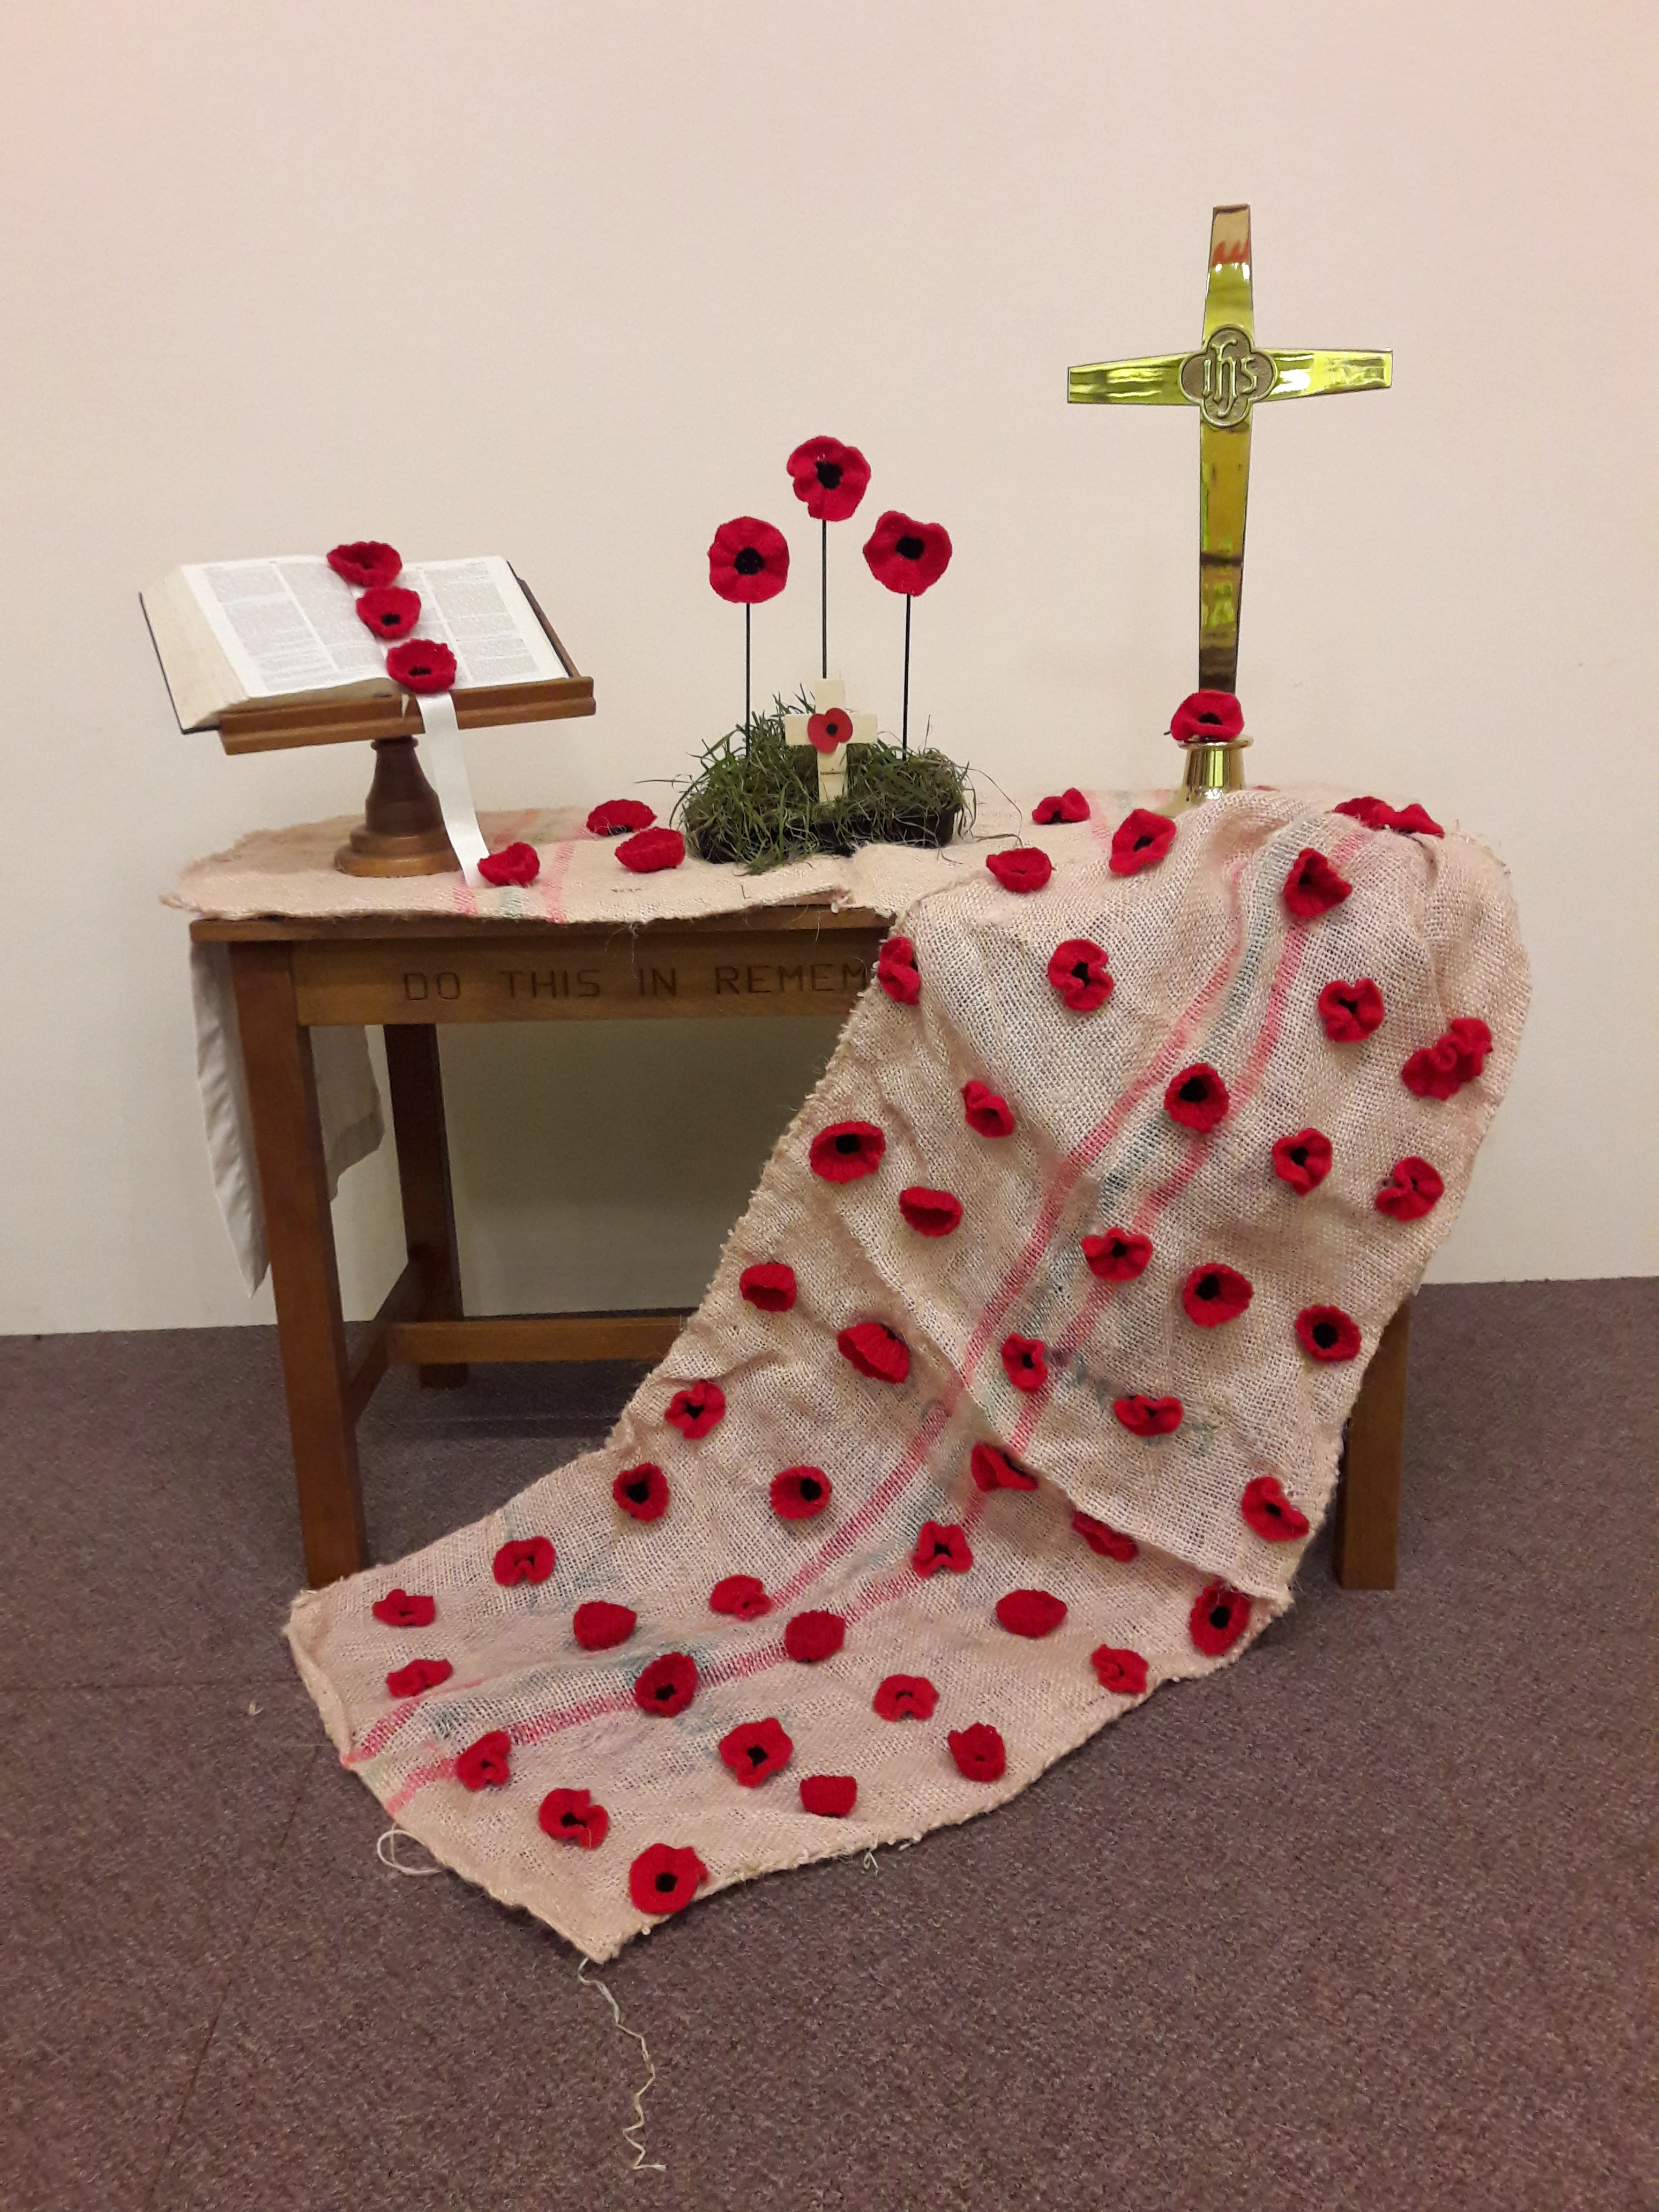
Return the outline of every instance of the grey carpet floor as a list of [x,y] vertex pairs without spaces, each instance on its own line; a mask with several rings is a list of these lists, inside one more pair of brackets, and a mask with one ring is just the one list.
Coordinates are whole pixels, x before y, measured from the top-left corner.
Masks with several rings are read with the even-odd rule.
[[[878,1859],[816,1867],[720,1894],[624,1954],[605,1977],[656,2063],[645,2142],[666,2172],[631,2174],[621,2131],[643,2063],[557,1938],[450,1878],[404,1879],[376,1861],[379,1808],[333,1761],[276,1633],[299,1570],[274,1341],[263,1329],[0,1340],[7,1591],[0,1631],[2,2205],[9,2212],[464,2207],[930,2212],[936,2208],[1307,2212],[1590,2212],[1650,2205],[1640,1899],[1650,1721],[1654,1285],[1606,1282],[1435,1288],[1420,1297],[1415,1335],[1401,1589],[1345,1595],[1310,1552],[1297,1607],[1237,1669],[1159,1695],[999,1813]],[[385,1385],[363,1429],[373,1541],[389,1558],[483,1511],[603,1434],[631,1370],[477,1370],[465,1392],[422,1395],[406,1374]]]

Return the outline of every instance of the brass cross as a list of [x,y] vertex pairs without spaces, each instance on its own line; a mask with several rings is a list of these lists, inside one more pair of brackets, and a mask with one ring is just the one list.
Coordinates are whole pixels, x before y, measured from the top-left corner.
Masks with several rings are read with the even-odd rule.
[[1067,377],[1070,403],[1196,404],[1200,413],[1200,687],[1236,692],[1250,447],[1250,412],[1255,403],[1389,386],[1392,354],[1385,352],[1261,350],[1255,344],[1249,209],[1241,204],[1213,210],[1201,351],[1072,368]]

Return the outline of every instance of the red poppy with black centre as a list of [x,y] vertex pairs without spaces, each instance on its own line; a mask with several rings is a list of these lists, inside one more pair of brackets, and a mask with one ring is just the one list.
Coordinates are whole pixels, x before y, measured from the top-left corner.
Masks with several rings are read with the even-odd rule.
[[1332,811],[1337,813],[1359,821],[1369,829],[1380,831],[1390,828],[1395,813],[1391,805],[1375,796],[1367,795],[1352,798],[1339,804]]
[[1197,1595],[1189,1616],[1189,1631],[1193,1643],[1206,1656],[1218,1656],[1231,1648],[1249,1626],[1250,1600],[1218,1578],[1209,1582]]
[[1165,1107],[1171,1118],[1183,1127],[1201,1133],[1214,1128],[1226,1116],[1231,1103],[1227,1086],[1217,1070],[1207,1064],[1197,1063],[1182,1069],[1172,1078],[1164,1092]]
[[842,1615],[829,1610],[810,1610],[793,1616],[786,1626],[784,1641],[787,1655],[799,1663],[815,1664],[838,1653],[845,1642],[847,1622]]
[[629,872],[641,874],[667,871],[678,866],[685,860],[685,842],[681,831],[665,828],[648,828],[626,838],[614,849],[617,861]]
[[773,526],[752,516],[739,516],[720,526],[708,549],[709,581],[716,594],[731,604],[757,605],[769,601],[782,592],[787,581],[790,554],[786,539]]
[[1013,1133],[1016,1120],[1006,1100],[981,1081],[975,1079],[963,1086],[965,1120],[980,1134],[992,1138],[1003,1138]]
[[771,1611],[771,1602],[760,1579],[751,1575],[738,1574],[720,1579],[711,1590],[708,1601],[710,1609],[720,1614],[749,1621],[759,1618]]
[[994,1612],[1000,1626],[1010,1633],[1030,1639],[1044,1638],[1060,1626],[1067,1615],[1066,1602],[1048,1591],[1032,1589],[1019,1589],[1008,1593],[998,1601]]
[[850,1776],[815,1775],[803,1778],[799,1787],[803,1810],[820,1817],[843,1818],[852,1814],[857,1799],[857,1778]]
[[511,1778],[511,1738],[506,1730],[490,1730],[464,1749],[456,1759],[456,1778],[470,1792],[507,1786]]
[[1419,1048],[1408,1058],[1402,1069],[1402,1080],[1415,1095],[1444,1101],[1479,1077],[1492,1047],[1492,1033],[1484,1020],[1466,1016],[1454,1020],[1431,1047]]
[[810,744],[820,754],[828,755],[848,742],[852,735],[853,727],[850,715],[843,709],[833,708],[813,714],[808,718],[807,735]]
[[988,1723],[981,1723],[947,1734],[947,1745],[957,1767],[967,1779],[984,1783],[994,1782],[1005,1773],[1006,1764],[1006,1745],[999,1731]]
[[793,1753],[793,1741],[775,1717],[738,1725],[720,1739],[718,1747],[719,1756],[742,1787],[757,1787],[787,1764]]
[[571,1624],[577,1645],[586,1650],[595,1651],[616,1647],[630,1639],[638,1622],[635,1610],[616,1602],[596,1600],[586,1601],[575,1609]]
[[975,1484],[981,1491],[989,1492],[1001,1488],[1030,1492],[1038,1488],[1038,1477],[1023,1466],[1005,1445],[983,1442],[973,1447],[970,1455],[970,1469]]
[[1048,1381],[1046,1350],[1042,1341],[1012,1334],[1004,1340],[1000,1354],[1008,1379],[1014,1388],[1029,1395],[1040,1391]]
[[877,1172],[884,1153],[885,1138],[879,1127],[867,1121],[849,1120],[830,1124],[812,1139],[808,1158],[813,1172],[824,1180],[839,1184],[850,1182]]
[[780,1518],[794,1521],[813,1518],[823,1512],[831,1500],[832,1483],[823,1469],[810,1466],[798,1466],[781,1471],[772,1480],[769,1493],[772,1508]]
[[521,841],[513,842],[496,853],[487,854],[478,861],[478,872],[484,881],[498,887],[516,886],[524,888],[537,879],[540,871],[540,857],[534,846]]
[[1444,830],[1419,803],[1412,802],[1404,808],[1395,811],[1388,826],[1390,830],[1403,835],[1419,834],[1443,837]]
[[1103,1645],[1091,1653],[1091,1662],[1103,1687],[1114,1693],[1127,1697],[1138,1697],[1146,1692],[1148,1680],[1148,1665],[1143,1656],[1131,1649]]
[[505,1543],[496,1552],[491,1566],[495,1580],[504,1588],[523,1583],[539,1584],[550,1578],[556,1561],[556,1550],[550,1540],[542,1534]]
[[544,1833],[556,1841],[587,1850],[596,1850],[605,1841],[610,1825],[607,1809],[592,1800],[588,1790],[560,1787],[546,1794],[538,1810],[538,1824]]
[[586,827],[590,834],[601,836],[618,836],[645,830],[656,823],[655,811],[639,801],[624,798],[603,802],[592,810],[586,819]]
[[830,436],[820,436],[805,441],[790,453],[787,465],[796,497],[805,502],[811,518],[823,521],[841,521],[850,518],[860,502],[870,481],[870,466],[860,451]]
[[1091,811],[1088,801],[1077,787],[1068,787],[1060,794],[1047,796],[1039,800],[1032,810],[1032,821],[1039,826],[1079,823],[1090,818]]
[[1018,848],[987,855],[986,866],[1005,890],[1019,894],[1034,893],[1047,885],[1052,875],[1052,863],[1048,854],[1037,848]]
[[374,635],[392,639],[402,638],[412,631],[421,615],[422,603],[418,592],[392,585],[377,585],[364,591],[355,604],[359,620]]
[[1170,850],[1177,834],[1176,823],[1168,817],[1137,807],[1120,824],[1112,836],[1109,865],[1111,872],[1127,877],[1159,864]]
[[1385,1011],[1383,998],[1376,982],[1368,977],[1353,981],[1334,981],[1326,985],[1318,995],[1317,1005],[1328,1037],[1336,1042],[1358,1042],[1370,1035],[1383,1021]]
[[863,1376],[890,1384],[901,1384],[908,1379],[910,1369],[910,1352],[902,1338],[884,1322],[866,1322],[842,1330],[836,1338],[841,1354]]
[[1180,1426],[1183,1414],[1182,1401],[1174,1396],[1152,1397],[1134,1394],[1113,1401],[1114,1415],[1126,1430],[1138,1437],[1151,1438],[1171,1433]]
[[1417,1156],[1407,1156],[1396,1162],[1379,1188],[1374,1202],[1376,1209],[1401,1222],[1410,1222],[1422,1218],[1431,1212],[1444,1192],[1443,1178],[1430,1162]]
[[1091,941],[1079,939],[1063,941],[1056,947],[1048,963],[1048,978],[1070,1011],[1087,1013],[1103,1005],[1114,988],[1114,980],[1107,970],[1105,950]]
[[1329,1173],[1333,1158],[1330,1141],[1319,1131],[1310,1127],[1275,1142],[1271,1152],[1275,1175],[1297,1194],[1304,1196],[1318,1186]]
[[1242,734],[1243,724],[1243,710],[1235,694],[1219,690],[1200,690],[1185,697],[1172,715],[1170,733],[1180,744],[1230,742]]
[[1303,1310],[1295,1318],[1295,1332],[1305,1352],[1314,1359],[1328,1364],[1346,1363],[1357,1356],[1362,1346],[1362,1335],[1356,1323],[1343,1310],[1334,1306],[1319,1305]]
[[335,545],[325,556],[329,568],[343,580],[361,590],[393,585],[403,567],[402,556],[393,546],[380,541],[352,541]]
[[660,1518],[667,1510],[670,1502],[670,1487],[661,1468],[653,1463],[645,1463],[623,1470],[616,1478],[612,1485],[614,1500],[623,1511],[640,1522],[649,1522]]
[[941,1569],[957,1573],[968,1571],[973,1566],[973,1556],[964,1530],[957,1524],[940,1524],[931,1519],[923,1523],[911,1559],[916,1573],[927,1578]]
[[901,1193],[898,1202],[901,1213],[909,1226],[923,1236],[939,1238],[951,1234],[959,1225],[963,1217],[962,1202],[949,1192],[910,1186]]
[[454,1668],[450,1662],[441,1658],[422,1658],[411,1661],[404,1667],[388,1673],[386,1678],[386,1688],[391,1695],[398,1698],[414,1698],[440,1686],[452,1676]]
[[1139,1555],[1139,1545],[1133,1537],[1087,1514],[1079,1509],[1073,1513],[1072,1526],[1094,1553],[1122,1564],[1132,1563]]
[[1288,1502],[1278,1477],[1263,1476],[1254,1479],[1245,1486],[1241,1502],[1243,1517],[1254,1532],[1267,1540],[1276,1542],[1294,1540],[1309,1534],[1309,1518]]
[[682,1911],[693,1901],[697,1887],[707,1879],[708,1870],[694,1850],[657,1843],[637,1856],[630,1867],[629,1883],[629,1897],[636,1910],[659,1917]]
[[415,694],[428,695],[442,693],[453,688],[457,674],[457,662],[453,650],[443,642],[409,640],[393,647],[386,655],[386,673],[402,688]]
[[873,1711],[884,1721],[896,1722],[911,1719],[925,1721],[931,1717],[938,1704],[939,1692],[934,1685],[926,1677],[895,1674],[882,1680],[872,1701]]
[[744,1269],[739,1277],[739,1291],[745,1301],[765,1311],[781,1312],[792,1310],[797,1298],[797,1280],[793,1268],[781,1262],[757,1263]]
[[943,575],[952,555],[951,539],[942,526],[921,522],[895,509],[884,512],[862,550],[866,562],[876,580],[891,592],[910,597],[920,596]]
[[407,1628],[431,1626],[435,1615],[435,1601],[429,1594],[410,1594],[395,1586],[373,1604],[371,1609],[374,1618],[387,1626]]
[[1099,1234],[1085,1236],[1081,1241],[1081,1249],[1090,1272],[1099,1280],[1119,1283],[1137,1279],[1149,1264],[1154,1249],[1149,1237],[1115,1227]]
[[899,935],[884,940],[878,952],[876,967],[877,980],[888,996],[901,1005],[914,1006],[918,1002],[921,992],[921,981],[913,940]]
[[1298,918],[1309,920],[1329,910],[1349,897],[1353,885],[1337,872],[1325,855],[1314,848],[1304,847],[1297,855],[1282,889],[1285,906]]
[[689,1440],[698,1440],[710,1432],[723,1418],[726,1402],[722,1389],[712,1380],[702,1379],[676,1392],[665,1413],[665,1420],[678,1429]]
[[1200,1327],[1214,1328],[1239,1317],[1249,1308],[1254,1293],[1251,1281],[1236,1270],[1220,1263],[1207,1263],[1193,1270],[1182,1288],[1182,1303],[1189,1319]]
[[698,1686],[698,1669],[691,1654],[669,1651],[649,1663],[635,1680],[633,1692],[635,1704],[643,1712],[671,1717],[686,1709],[695,1698]]

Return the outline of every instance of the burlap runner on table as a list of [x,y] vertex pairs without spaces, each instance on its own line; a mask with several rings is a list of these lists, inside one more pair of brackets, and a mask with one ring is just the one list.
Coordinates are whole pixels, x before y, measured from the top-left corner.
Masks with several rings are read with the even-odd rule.
[[[917,1835],[1002,1803],[1145,1692],[1226,1662],[1288,1606],[1297,1563],[1332,1493],[1342,1424],[1379,1334],[1449,1226],[1516,1054],[1528,984],[1504,873],[1474,840],[1369,830],[1297,794],[1252,790],[1186,815],[1164,859],[1133,876],[1109,870],[1109,818],[1044,841],[1065,856],[1045,889],[1018,896],[975,866],[904,915],[921,985],[914,1006],[872,984],[818,1088],[781,1139],[696,1318],[623,1414],[606,1447],[544,1477],[495,1514],[404,1559],[297,1600],[288,1632],[342,1759],[441,1862],[604,1960],[682,1900],[772,1870]],[[1115,989],[1091,1012],[1069,1008],[1048,972],[1057,943],[1079,938],[1104,947]],[[1418,1096],[1401,1071],[1462,1017],[1490,1025],[1490,1058],[1440,1053],[1453,1096]],[[813,1139],[842,1121],[871,1124],[884,1140],[874,1171],[837,1182],[813,1170]],[[1336,1042],[1317,1004],[1325,985],[1372,979],[1386,1011],[1370,1035]],[[1249,1279],[1249,1308],[1217,1327],[1190,1319],[1182,1286],[1212,1262]],[[1284,890],[1304,848],[1326,854],[1352,894],[1308,919],[1290,911]],[[1207,1131],[1173,1118],[1165,1092],[1195,1062],[1219,1072],[1231,1106]],[[1378,1188],[1405,1158],[1431,1162],[1444,1194],[1415,1220],[1377,1209]],[[1136,1279],[1098,1280],[1080,1240],[1112,1227],[1150,1239],[1152,1259]],[[839,1348],[842,1331],[878,1322],[908,1349],[905,1380],[862,1371]],[[1330,1140],[1329,1174],[1304,1194],[1274,1170],[1273,1145],[1311,1127]],[[647,1664],[678,1652],[696,1662],[696,1695],[672,1714],[635,1702]],[[1357,1357],[1310,1357],[1296,1323],[1316,1307],[1340,1308],[1358,1329]],[[637,1613],[627,1641],[594,1652],[578,1645],[572,1615],[598,1600]],[[780,1517],[773,1479],[800,1466],[821,1471],[829,1503],[814,1518]],[[955,1194],[962,1220],[951,1234],[921,1234],[898,1202],[911,1186]],[[658,1466],[670,1499],[659,1518],[635,1519],[612,1495],[620,1474]],[[666,1419],[678,1394],[707,1378],[724,1394],[724,1417],[696,1436]],[[793,1269],[793,1308],[763,1310],[739,1292],[743,1271],[764,1261]],[[840,1615],[845,1644],[816,1662],[789,1656],[805,1613]],[[757,1578],[769,1609],[750,1620],[712,1611],[710,1592],[736,1574]],[[1178,1427],[1136,1435],[1113,1410],[1133,1397],[1180,1400]],[[1012,1132],[988,1135],[967,1119],[963,1087],[978,1081],[1007,1102]],[[1048,1382],[1018,1389],[1003,1353],[1012,1335],[1044,1346]],[[806,1810],[799,1785],[824,1775],[856,1782],[850,1814]],[[453,1670],[420,1695],[387,1685],[419,1658]],[[719,1748],[741,1723],[778,1723],[789,1760],[752,1787],[782,1748],[774,1730]],[[893,1675],[931,1684],[896,1719]],[[580,1800],[543,1802],[562,1789],[606,1808],[603,1842]],[[1006,1747],[975,1770],[981,1723]]]

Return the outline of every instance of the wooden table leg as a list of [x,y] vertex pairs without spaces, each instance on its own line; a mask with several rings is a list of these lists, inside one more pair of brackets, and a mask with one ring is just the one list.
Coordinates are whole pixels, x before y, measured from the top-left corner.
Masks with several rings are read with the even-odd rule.
[[1367,1370],[1348,1423],[1334,1525],[1334,1565],[1336,1579],[1345,1589],[1393,1589],[1397,1584],[1397,1555],[1411,1310],[1409,1299],[1401,1306],[1385,1328]]
[[313,1588],[361,1569],[368,1561],[355,1427],[348,1402],[345,1339],[309,1031],[299,1025],[289,945],[254,941],[231,945],[231,964],[264,1213],[294,1457],[307,1574]]
[[[407,1250],[422,1271],[426,1286],[418,1319],[455,1320],[464,1316],[436,1025],[387,1024],[384,1031]],[[454,1388],[465,1382],[469,1370],[465,1364],[433,1364],[416,1368],[422,1387]]]

